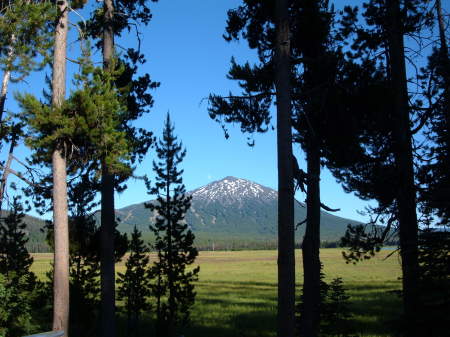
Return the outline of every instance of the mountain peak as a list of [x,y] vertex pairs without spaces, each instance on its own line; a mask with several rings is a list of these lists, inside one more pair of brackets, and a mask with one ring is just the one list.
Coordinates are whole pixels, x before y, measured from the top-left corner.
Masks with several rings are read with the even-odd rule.
[[228,176],[220,180],[212,182],[189,193],[194,197],[208,202],[217,201],[227,204],[237,203],[240,204],[245,199],[251,199],[255,198],[263,201],[266,200],[272,200],[277,198],[277,192],[274,190],[251,181],[244,179],[231,176]]

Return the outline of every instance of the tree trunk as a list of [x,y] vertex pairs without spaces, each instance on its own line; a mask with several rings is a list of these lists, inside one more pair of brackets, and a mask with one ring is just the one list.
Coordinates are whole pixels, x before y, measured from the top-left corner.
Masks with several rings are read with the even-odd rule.
[[393,111],[395,121],[393,127],[394,154],[399,186],[397,199],[398,207],[398,218],[400,230],[400,244],[402,261],[403,303],[405,318],[406,336],[414,336],[418,333],[415,325],[418,306],[418,227],[416,209],[416,194],[414,178],[412,147],[412,137],[410,129],[409,106],[403,36],[399,0],[392,0],[388,2],[389,20],[389,47],[392,89],[394,94],[394,104]]
[[320,305],[321,301],[320,294],[320,270],[321,268],[319,251],[320,245],[320,149],[313,131],[314,130],[310,130],[307,142],[307,213],[305,234],[302,245],[304,277],[303,292],[303,305],[301,325],[301,335],[307,337],[313,337],[318,336],[319,332],[320,318]]
[[172,229],[171,208],[170,187],[171,183],[170,172],[171,168],[167,164],[166,177],[167,175],[166,186],[166,203],[167,225],[167,258],[168,268],[167,272],[169,293],[168,295],[169,311],[167,321],[164,326],[167,328],[165,332],[167,337],[173,337],[174,333],[174,322],[175,308],[174,285],[173,262],[172,235],[173,231]]
[[[115,217],[114,194],[115,177],[111,172],[105,161],[102,161],[102,168],[101,193],[101,337],[116,337],[115,307],[115,262],[114,249]],[[111,70],[114,53],[114,36],[113,25],[114,9],[112,0],[104,0],[104,15],[103,48],[103,62],[105,70]]]
[[114,202],[114,176],[110,174],[105,164],[103,163],[101,186],[101,337],[114,337],[116,333],[115,320],[115,262],[114,251],[115,225]]
[[278,168],[278,300],[277,331],[278,337],[294,337],[295,331],[295,277],[294,232],[294,205],[292,147],[291,114],[291,90],[290,77],[291,73],[290,60],[290,52],[288,6],[288,0],[278,0],[276,4],[276,38],[275,63],[275,73],[277,116],[277,146]]
[[[65,330],[65,336],[68,336],[69,322],[69,237],[67,207],[67,192],[66,161],[62,146],[58,144],[52,154],[53,194],[54,247],[54,300],[53,323],[53,330]],[[57,22],[55,33],[54,55],[52,81],[52,104],[55,108],[61,106],[65,98],[66,80],[66,55],[68,23],[67,0],[58,1],[58,8],[60,15]]]
[[[2,83],[2,85],[0,93],[0,123],[2,123],[3,119],[3,115],[5,108],[6,99],[8,87],[11,75],[11,72],[8,68],[4,73]],[[11,37],[11,46],[9,46],[7,54],[8,66],[10,63],[14,55],[14,49],[13,45],[14,45],[16,39],[14,33]]]
[[450,160],[449,155],[450,157],[450,60],[445,30],[445,24],[443,15],[442,11],[441,0],[436,0],[436,6],[438,21],[440,40],[440,57],[442,64],[440,65],[444,67],[444,94],[445,102],[444,106],[446,110],[445,112],[445,122],[447,131],[445,137],[447,157],[447,165]]
[[13,134],[11,142],[10,147],[8,158],[6,163],[4,169],[0,184],[0,215],[1,213],[2,207],[6,189],[8,177],[10,173],[10,168],[12,163],[13,157],[13,153],[16,145],[16,141],[17,135]]

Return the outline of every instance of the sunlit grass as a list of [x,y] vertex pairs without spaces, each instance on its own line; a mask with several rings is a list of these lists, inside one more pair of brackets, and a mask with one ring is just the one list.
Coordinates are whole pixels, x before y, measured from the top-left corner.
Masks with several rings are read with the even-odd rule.
[[[275,336],[276,316],[277,251],[236,251],[234,252],[200,252],[197,262],[201,269],[196,289],[197,293],[196,303],[192,311],[192,326],[184,332],[184,336],[207,337],[256,337]],[[340,276],[350,296],[355,332],[362,336],[391,336],[393,322],[400,314],[400,301],[394,291],[400,289],[400,267],[397,254],[385,260],[390,251],[383,251],[375,258],[356,265],[346,264],[341,255],[341,249],[322,249],[321,256],[327,281]],[[46,270],[50,269],[51,254],[36,254],[33,269],[39,277],[43,278]],[[299,291],[302,283],[302,264],[301,251],[296,251],[296,274]],[[124,271],[124,262],[117,264],[117,271]]]

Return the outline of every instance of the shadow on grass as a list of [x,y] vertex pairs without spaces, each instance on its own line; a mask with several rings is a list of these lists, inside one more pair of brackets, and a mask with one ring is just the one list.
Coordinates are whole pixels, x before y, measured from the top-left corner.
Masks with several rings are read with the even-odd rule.
[[219,327],[214,325],[215,322],[206,322],[202,325],[194,324],[191,327],[187,328],[185,336],[206,337],[270,337],[275,336],[275,313],[271,311],[256,310],[254,311],[235,315],[228,318],[224,326]]
[[392,285],[361,285],[351,287],[350,309],[354,316],[352,320],[352,324],[356,333],[364,335],[390,336],[394,336],[398,333],[401,314],[401,300],[397,292],[393,289]]
[[[183,330],[182,334],[187,337],[274,337],[276,333],[276,286],[270,283],[258,282],[236,282],[232,283],[207,281],[199,283],[197,298],[191,313],[192,324]],[[398,282],[387,283],[350,283],[345,286],[350,296],[350,309],[353,314],[352,323],[354,333],[360,336],[395,336],[395,332],[398,331],[398,323],[401,313],[401,301],[398,295],[392,291],[399,287]],[[152,318],[148,317],[141,324],[141,336],[151,336],[154,331]],[[123,315],[120,319],[121,332],[119,336],[125,336],[126,326],[126,321]]]

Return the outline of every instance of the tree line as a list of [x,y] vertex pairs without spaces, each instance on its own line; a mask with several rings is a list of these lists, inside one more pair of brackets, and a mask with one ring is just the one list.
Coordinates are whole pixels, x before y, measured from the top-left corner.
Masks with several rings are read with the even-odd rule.
[[[448,247],[443,232],[422,229],[448,225],[450,210],[450,60],[447,41],[448,21],[440,0],[365,0],[357,7],[345,6],[338,11],[330,0],[243,0],[240,6],[229,10],[224,37],[228,41],[245,40],[259,55],[255,64],[231,62],[228,78],[238,82],[242,90],[239,94],[209,94],[209,117],[220,123],[228,138],[227,123],[237,123],[244,133],[265,132],[276,124],[278,176],[278,296],[277,333],[281,337],[321,335],[325,299],[320,257],[320,210],[335,211],[321,201],[320,179],[322,168],[328,168],[346,192],[352,192],[364,200],[375,200],[376,206],[366,209],[371,223],[349,227],[341,243],[350,249],[343,256],[353,263],[373,256],[394,232],[398,232],[402,271],[403,329],[404,336],[427,335],[430,326],[419,313],[433,309],[434,304],[422,297],[449,281],[445,270],[436,266],[448,265]],[[132,250],[125,274],[119,275],[119,299],[124,299],[131,331],[135,331],[141,310],[148,310],[147,295],[156,296],[157,331],[161,335],[175,336],[177,326],[188,323],[187,311],[196,296],[191,282],[197,278],[198,269],[187,271],[185,266],[193,263],[197,252],[193,246],[194,236],[182,220],[190,204],[178,169],[185,152],[174,136],[171,120],[167,117],[162,139],[157,141],[152,133],[133,124],[154,105],[151,91],[160,85],[147,74],[138,76],[138,67],[147,61],[137,46],[119,55],[114,39],[136,26],[145,26],[151,21],[150,0],[106,0],[94,3],[90,16],[75,24],[81,53],[72,59],[67,53],[69,18],[91,3],[86,0],[14,0],[0,2],[0,65],[4,73],[0,98],[0,123],[1,148],[9,146],[0,184],[0,208],[7,195],[8,176],[12,173],[29,185],[23,192],[40,212],[54,212],[48,233],[55,254],[51,287],[54,330],[69,332],[70,304],[83,308],[100,308],[99,336],[116,337],[116,290],[115,265],[129,246]],[[156,149],[158,160],[152,166],[157,175],[156,183],[146,182],[150,192],[158,196],[158,204],[147,204],[160,215],[152,227],[158,258],[149,269],[148,252],[136,230],[130,241],[116,230],[114,192],[126,189],[126,182],[152,146]],[[44,286],[27,303],[23,295],[38,283],[29,269],[32,261],[24,247],[21,198],[14,197],[9,214],[2,221],[2,236],[13,238],[1,246],[1,298],[15,298],[20,307],[45,308]],[[15,94],[21,110],[4,116],[8,85],[11,79],[20,80],[50,64],[52,72],[42,101],[31,94]],[[296,319],[294,194],[297,189],[306,194],[306,230],[302,245],[304,276],[299,318]],[[80,67],[73,79],[74,91],[66,95],[67,59]],[[18,143],[22,138],[33,152],[31,160],[26,163],[14,154]],[[4,320],[11,328],[7,335],[17,335],[16,318],[28,315],[26,310],[12,315],[12,308]],[[89,214],[98,205],[101,213],[99,230]],[[72,281],[79,293],[87,291],[86,296],[68,298]],[[296,156],[299,148],[305,153],[305,170],[301,169]],[[24,166],[25,174],[11,169],[13,160]],[[101,50],[101,67],[97,66],[92,54]],[[5,249],[12,241],[16,250],[14,257]],[[19,285],[13,292],[2,285]],[[333,288],[339,294],[340,284],[337,280]],[[369,225],[384,224],[384,230]],[[447,296],[441,311],[449,304]]]
[[[227,123],[237,123],[244,133],[264,132],[276,124],[277,134],[279,190],[278,337],[295,336],[294,302],[293,187],[306,193],[307,214],[305,234],[302,247],[304,280],[303,287],[302,320],[298,333],[302,336],[317,336],[320,332],[321,308],[320,263],[320,209],[334,210],[320,200],[320,174],[323,167],[328,168],[347,192],[353,192],[364,200],[375,200],[378,206],[367,209],[373,224],[385,223],[385,231],[367,231],[364,225],[349,228],[342,242],[351,249],[344,257],[352,261],[370,257],[388,239],[392,230],[398,230],[402,272],[402,292],[404,321],[403,332],[405,336],[427,335],[429,326],[421,321],[422,298],[419,290],[422,280],[419,258],[423,252],[419,240],[419,226],[448,225],[449,151],[450,138],[449,59],[447,40],[447,21],[440,1],[367,0],[357,7],[347,6],[338,11],[329,0],[247,1],[229,12],[224,38],[228,41],[247,40],[249,48],[257,50],[257,63],[238,64],[233,58],[228,74],[229,78],[238,82],[242,90],[239,94],[210,94],[209,116],[223,126],[227,138]],[[304,152],[306,159],[306,171],[300,169],[291,150],[297,143]],[[276,122],[272,122],[271,105],[276,105]],[[426,66],[420,66],[420,57],[427,58]],[[407,63],[416,70],[407,73]]]

